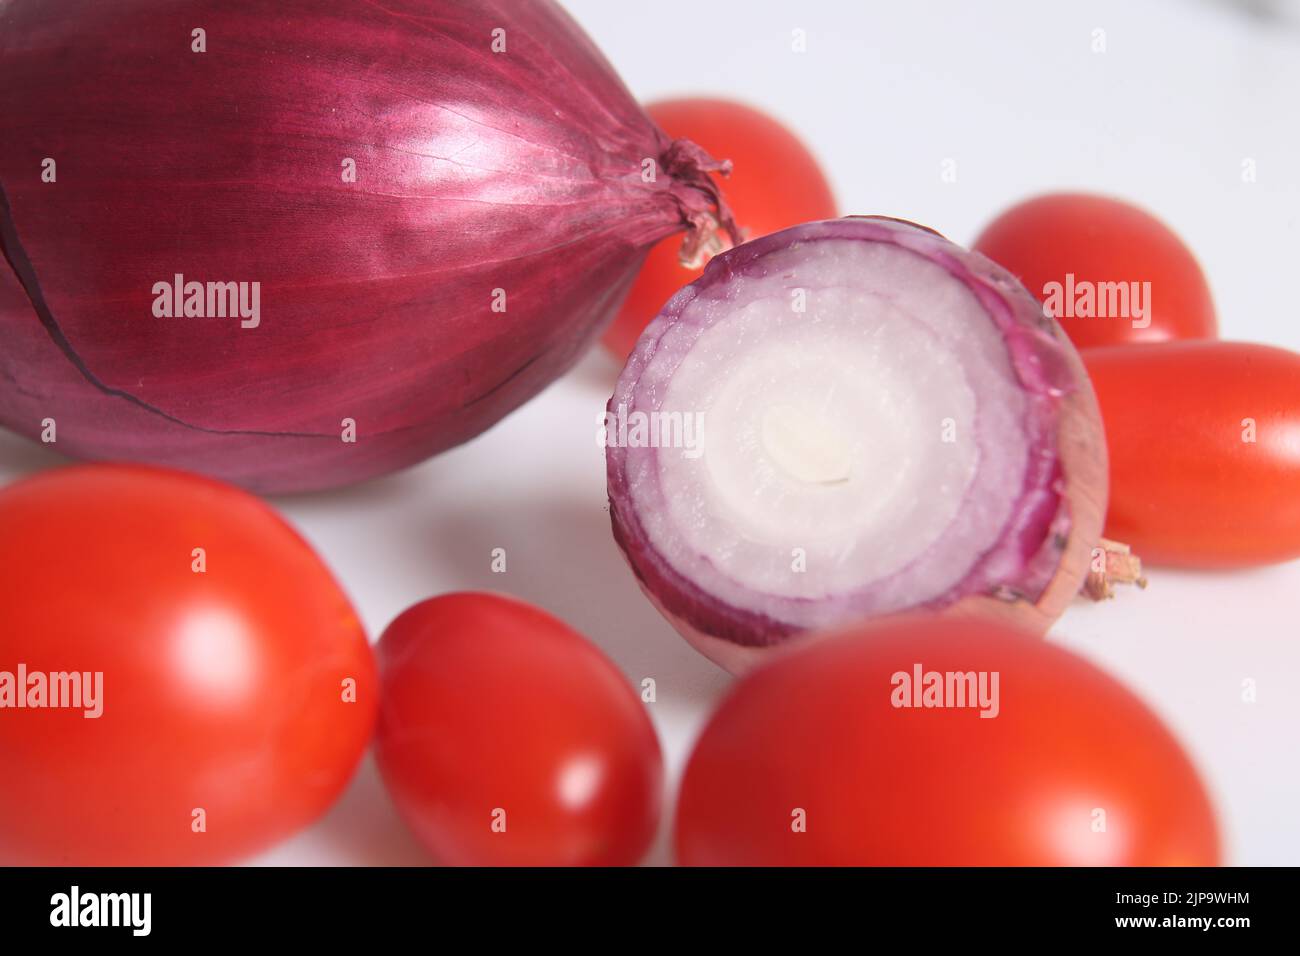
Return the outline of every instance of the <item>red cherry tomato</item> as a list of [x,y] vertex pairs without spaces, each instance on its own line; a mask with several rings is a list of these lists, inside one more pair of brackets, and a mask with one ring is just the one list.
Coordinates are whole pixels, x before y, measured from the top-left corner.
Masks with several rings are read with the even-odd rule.
[[1105,534],[1130,546],[1150,563],[1208,568],[1248,566],[1300,557],[1300,355],[1273,347],[1233,342],[1201,341],[1090,349],[1082,353],[1102,410],[1110,461],[1110,497]]
[[267,847],[310,822],[330,806],[349,779],[367,744],[376,711],[376,674],[363,629],[330,573],[306,543],[264,503],[243,491],[200,477],[161,469],[119,465],[83,465],[50,472],[0,489],[0,671],[14,692],[19,667],[27,672],[26,703],[41,700],[32,674],[68,673],[57,702],[47,694],[44,706],[17,708],[0,672],[0,860],[42,865],[193,865],[229,861]]
[[[670,137],[691,139],[717,159],[731,159],[734,169],[728,178],[714,173],[746,238],[755,238],[802,222],[836,217],[837,211],[831,189],[815,158],[792,132],[770,116],[740,103],[716,99],[674,99],[649,104],[646,111]],[[618,315],[603,335],[602,343],[619,363],[625,360],[644,329],[674,293],[700,275],[703,269],[691,270],[681,266],[678,256],[682,237],[676,234],[653,247]]]
[[[805,645],[752,672],[736,686],[706,727],[686,768],[677,810],[676,843],[679,862],[691,865],[1214,865],[1219,859],[1214,815],[1199,779],[1175,740],[1139,700],[1096,667],[1051,644],[984,620],[925,617],[861,627]],[[975,689],[963,705],[946,673],[969,675]],[[926,693],[930,672],[942,675],[940,696]],[[895,706],[932,700],[948,707]]]
[[1123,201],[1100,196],[1063,193],[1040,196],[1012,207],[989,224],[972,247],[1017,275],[1028,290],[1048,306],[1078,348],[1138,341],[1215,338],[1218,328],[1211,293],[1201,269],[1191,252],[1167,226],[1146,212]]
[[454,865],[631,865],[643,856],[655,833],[661,809],[662,765],[658,741],[643,704],[622,675],[599,650],[559,620],[525,603],[494,594],[460,593],[427,600],[405,611],[385,630],[378,648],[383,695],[376,742],[377,760],[387,786],[402,816],[439,862]]

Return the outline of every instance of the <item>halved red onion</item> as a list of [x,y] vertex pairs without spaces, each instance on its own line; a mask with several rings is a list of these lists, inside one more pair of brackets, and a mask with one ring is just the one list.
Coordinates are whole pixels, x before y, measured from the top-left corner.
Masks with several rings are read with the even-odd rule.
[[[84,457],[137,459],[197,469],[268,492],[328,487],[391,471],[474,436],[529,398],[572,364],[619,305],[650,245],[686,228],[688,256],[734,228],[707,172],[719,166],[687,141],[672,141],[652,123],[581,29],[550,0],[195,0],[9,0],[0,4],[0,249],[0,423],[29,436],[52,434],[58,449]],[[190,304],[189,282],[201,284],[193,315],[159,315]],[[175,284],[183,291],[160,306],[159,291]]]
[[688,639],[728,669],[743,669],[762,652],[806,631],[917,609],[1009,615],[1041,633],[1080,589],[1099,539],[1106,494],[1106,457],[1097,405],[1077,354],[1058,326],[1015,278],[991,261],[914,224],[874,216],[804,224],[745,244],[715,258],[702,277],[675,296],[645,332],[618,381],[606,415],[608,485],[614,534],[648,595]]

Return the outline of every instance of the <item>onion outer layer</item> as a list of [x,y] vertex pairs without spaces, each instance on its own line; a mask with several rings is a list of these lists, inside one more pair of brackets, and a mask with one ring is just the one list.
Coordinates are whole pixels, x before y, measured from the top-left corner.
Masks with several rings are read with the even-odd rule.
[[[579,26],[552,0],[393,0],[380,4],[308,0],[122,0],[11,0],[0,8],[0,424],[46,442],[53,421],[58,449],[78,457],[138,460],[196,470],[269,493],[327,488],[390,472],[476,436],[570,368],[617,309],[650,246],[686,229],[685,255],[734,238],[734,225],[708,171],[723,168],[691,143],[671,140],[653,124]],[[202,283],[214,315],[159,315],[157,288]],[[239,286],[250,316],[215,308],[228,283]]]

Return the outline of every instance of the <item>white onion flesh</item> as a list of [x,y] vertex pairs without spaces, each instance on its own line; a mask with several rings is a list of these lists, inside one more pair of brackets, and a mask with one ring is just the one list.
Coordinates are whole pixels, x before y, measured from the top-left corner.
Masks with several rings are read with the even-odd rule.
[[611,510],[616,536],[647,591],[683,631],[754,646],[778,643],[794,633],[921,607],[944,607],[972,595],[1038,599],[1053,579],[1072,526],[1058,436],[1075,382],[1077,356],[1027,292],[997,266],[919,227],[892,221],[863,219],[808,224],[742,246],[716,259],[704,276],[669,302],[635,349],[610,401],[611,412],[676,424],[659,442],[615,441],[608,450]]

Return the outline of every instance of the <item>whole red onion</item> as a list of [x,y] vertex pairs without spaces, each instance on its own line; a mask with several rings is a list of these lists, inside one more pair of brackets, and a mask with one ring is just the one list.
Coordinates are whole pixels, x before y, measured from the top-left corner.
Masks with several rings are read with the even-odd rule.
[[1096,597],[1114,580],[1133,580],[1139,573],[1133,558],[1100,537],[1107,492],[1106,453],[1097,403],[1078,355],[1057,324],[1009,272],[916,224],[878,217],[853,217],[797,226],[744,244],[713,259],[701,277],[670,300],[644,333],[614,388],[604,427],[613,533],[648,596],[692,644],[729,669],[742,670],[794,637],[860,620],[921,610],[1001,616],[1041,634],[1087,582]]
[[270,492],[328,487],[391,471],[473,437],[536,393],[572,363],[619,304],[649,246],[673,232],[688,228],[685,252],[735,235],[728,213],[706,172],[719,166],[687,141],[671,141],[649,120],[581,29],[550,0],[387,0],[383,4],[301,0],[118,0],[13,0],[0,6],[0,241],[8,266],[0,269],[0,423],[81,457],[137,459],[189,467]]

